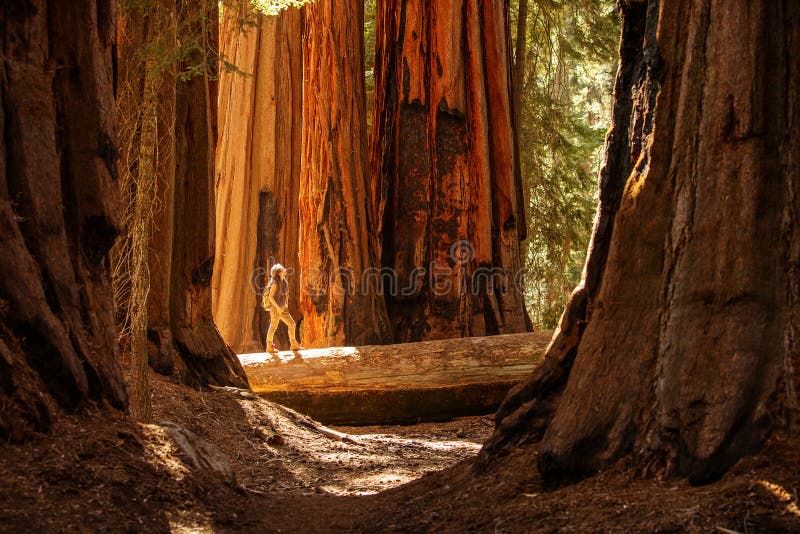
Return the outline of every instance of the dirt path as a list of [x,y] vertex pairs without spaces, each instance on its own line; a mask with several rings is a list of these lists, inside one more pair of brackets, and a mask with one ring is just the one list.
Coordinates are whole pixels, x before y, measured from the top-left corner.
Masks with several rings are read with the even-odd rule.
[[350,495],[367,495],[402,485],[426,475],[443,470],[462,460],[476,456],[482,444],[489,436],[493,428],[493,416],[463,418],[444,423],[426,423],[408,426],[336,427],[339,431],[349,434],[355,442],[363,445],[363,451],[347,452],[345,458],[335,457],[336,468],[331,472],[322,470],[319,475],[332,480],[322,485],[323,490],[333,494]]
[[[520,449],[488,472],[476,476],[469,462],[492,429],[492,417],[458,419],[448,423],[407,426],[326,429],[300,414],[237,390],[202,392],[189,390],[154,375],[154,406],[158,425],[136,425],[123,415],[105,409],[59,419],[53,434],[37,438],[25,445],[0,445],[0,532],[373,532],[377,531],[614,532],[708,532],[718,528],[739,532],[800,532],[800,510],[797,506],[800,471],[797,440],[774,441],[767,454],[745,459],[719,482],[695,488],[682,481],[643,481],[623,462],[604,473],[564,488],[547,488],[537,476],[535,451]],[[235,482],[205,466],[197,467],[168,434],[180,427],[201,448],[223,457],[235,476]]]
[[239,484],[248,491],[307,495],[322,494],[339,496],[356,495],[370,495],[410,482],[428,473],[442,470],[478,453],[481,443],[487,439],[493,428],[493,417],[464,418],[445,423],[430,423],[411,426],[376,427],[343,427],[329,429],[285,407],[236,391],[218,391],[212,395],[190,392],[189,396],[196,396],[195,402],[186,402],[186,391],[162,380],[153,401],[157,420],[171,419],[206,441],[215,443],[230,460]]

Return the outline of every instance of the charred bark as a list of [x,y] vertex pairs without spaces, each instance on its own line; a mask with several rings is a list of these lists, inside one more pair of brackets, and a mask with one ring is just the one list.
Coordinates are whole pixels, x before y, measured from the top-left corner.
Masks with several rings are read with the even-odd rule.
[[366,122],[364,68],[363,2],[355,0],[320,0],[305,6],[303,129],[303,165],[300,188],[300,243],[302,336],[308,346],[382,344],[391,340],[383,298],[368,276],[377,266],[376,256],[369,239],[369,232],[374,226],[370,216],[366,162]]
[[511,443],[540,439],[538,460],[540,471],[553,480],[593,473],[629,453],[644,474],[681,475],[699,483],[719,476],[742,456],[756,450],[771,430],[786,427],[797,415],[796,397],[798,354],[798,262],[800,258],[797,191],[800,162],[798,146],[800,69],[795,58],[800,51],[800,6],[790,2],[621,2],[625,20],[612,133],[601,188],[601,205],[583,283],[571,301],[542,369],[507,399],[499,415],[497,432],[481,453],[484,462],[503,453]]
[[107,402],[123,410],[127,405],[127,396],[118,364],[108,254],[118,231],[117,155],[114,125],[114,84],[113,71],[114,17],[113,2],[86,0],[66,3],[34,0],[4,4],[0,9],[0,38],[3,44],[3,72],[0,76],[0,130],[0,303],[0,435],[4,439],[21,440],[31,431],[48,430],[56,407],[75,408],[90,402]]
[[499,0],[479,3],[452,0],[437,2],[377,2],[376,88],[371,159],[374,216],[379,225],[382,268],[392,269],[394,277],[386,288],[387,308],[396,342],[520,332],[526,331],[526,318],[521,291],[517,291],[515,277],[520,271],[519,239],[525,234],[514,142],[511,56],[506,2]]
[[[215,267],[213,280],[214,318],[225,340],[239,353],[263,350],[270,317],[261,307],[261,293],[265,287],[269,268],[277,261],[289,269],[289,310],[299,323],[302,318],[299,308],[299,191],[302,130],[302,82],[301,11],[290,7],[276,16],[257,18],[256,27],[241,27],[243,14],[236,10],[224,16],[221,32],[221,51],[242,73],[222,73],[220,81],[220,140],[217,155],[217,230]],[[288,345],[289,337],[282,326],[276,335],[279,344]]]

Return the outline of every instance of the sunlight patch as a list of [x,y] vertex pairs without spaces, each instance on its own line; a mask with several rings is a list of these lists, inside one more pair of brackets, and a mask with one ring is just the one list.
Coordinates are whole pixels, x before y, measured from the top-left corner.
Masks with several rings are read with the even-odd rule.
[[389,470],[364,476],[351,478],[346,488],[340,485],[321,485],[320,489],[329,494],[343,496],[362,496],[373,495],[411,482],[421,478],[421,474],[411,471],[401,469],[397,470]]
[[169,532],[177,534],[211,533],[215,531],[212,525],[212,520],[209,513],[192,513],[185,511],[180,511],[174,519],[169,519]]
[[162,426],[150,424],[140,424],[143,435],[147,438],[144,459],[156,469],[168,471],[172,477],[179,481],[185,478],[189,472],[189,468],[180,460],[178,449],[173,441],[166,433]]
[[337,359],[342,357],[356,359],[361,359],[360,351],[355,347],[329,347],[331,348],[308,349],[304,349],[300,351],[281,351],[273,354],[266,352],[239,354],[238,357],[242,365],[246,367],[271,362],[278,362],[287,363],[293,361],[298,361],[328,358]]
[[787,503],[786,510],[796,516],[800,517],[800,509],[794,499],[793,495],[782,486],[765,480],[760,480],[758,483],[766,489],[783,503]]

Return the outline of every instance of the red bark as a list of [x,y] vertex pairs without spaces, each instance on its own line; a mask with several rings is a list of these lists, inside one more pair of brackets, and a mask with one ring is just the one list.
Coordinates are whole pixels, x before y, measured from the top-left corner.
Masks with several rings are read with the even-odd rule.
[[[626,24],[607,171],[633,164],[628,175],[604,174],[601,195],[619,191],[619,175],[626,178],[619,206],[611,218],[601,209],[583,288],[574,297],[548,355],[550,362],[508,400],[495,435],[484,451],[484,461],[502,453],[510,443],[540,437],[538,463],[543,475],[553,478],[596,472],[625,454],[634,453],[634,462],[646,473],[686,476],[697,483],[718,477],[743,455],[756,450],[770,432],[797,417],[798,313],[798,261],[800,257],[797,192],[800,161],[798,146],[800,70],[795,57],[800,51],[800,4],[703,1],[622,3]],[[554,402],[541,387],[562,391],[550,419],[538,420],[541,406]],[[617,136],[628,135],[628,157],[619,159]],[[634,97],[633,109],[625,108],[626,93]],[[586,325],[573,322],[583,314]],[[586,305],[586,312],[569,316]]]
[[91,400],[125,408],[128,400],[118,365],[108,258],[108,253],[118,231],[117,157],[114,126],[113,31],[115,19],[114,4],[108,0],[64,2],[33,1],[4,4],[0,9],[4,69],[0,81],[2,143],[0,150],[0,382],[0,437],[19,440],[32,430],[47,430],[56,406],[74,408]]
[[[218,18],[217,3],[165,0],[150,4],[149,8],[131,7],[119,32],[125,37],[118,52],[121,78],[126,85],[119,98],[120,118],[127,126],[121,130],[124,160],[130,173],[154,185],[155,193],[152,202],[152,237],[149,242],[149,282],[147,294],[147,337],[150,365],[161,374],[178,376],[190,384],[246,386],[246,378],[234,353],[221,337],[212,319],[211,306],[211,281],[214,259],[215,214],[214,159],[216,144],[216,51]],[[180,47],[185,42],[182,64],[172,64],[167,52]],[[157,78],[154,94],[146,94],[153,77]],[[134,188],[132,197],[136,202],[144,192]],[[148,114],[157,113],[156,125],[149,122]],[[150,179],[141,174],[147,172],[155,174]]]
[[[234,10],[225,14],[222,26],[221,53],[242,72],[222,73],[220,81],[220,141],[217,153],[217,250],[213,281],[214,317],[225,340],[239,353],[263,350],[270,316],[261,308],[261,293],[266,283],[266,274],[274,262],[281,262],[289,271],[289,308],[296,321],[301,319],[299,304],[299,194],[302,130],[302,78],[301,11],[291,7],[276,16],[257,18],[255,27],[241,27],[240,19],[248,14]],[[281,326],[275,338],[280,345],[288,346],[288,333]]]
[[521,291],[516,289],[514,277],[520,272],[519,239],[524,233],[524,214],[515,159],[507,5],[499,0],[481,3],[450,0],[432,3],[413,1],[401,3],[377,2],[376,90],[372,138],[373,208],[378,226],[383,267],[393,269],[395,287],[385,286],[387,306],[396,342],[526,331],[526,318]]
[[303,164],[300,189],[300,241],[302,336],[305,344],[311,346],[360,345],[387,343],[390,337],[383,299],[372,283],[362,284],[365,274],[376,268],[377,262],[369,237],[374,227],[370,218],[366,160],[366,122],[364,69],[363,2],[355,0],[320,0],[305,7],[303,131]]
[[[175,348],[186,368],[186,381],[201,385],[215,384],[247,387],[247,379],[235,354],[222,338],[213,320],[211,284],[214,262],[215,218],[215,151],[217,139],[217,102],[216,61],[207,58],[204,73],[178,83],[176,94],[176,142],[172,258],[170,286],[170,318]],[[199,3],[187,0],[179,0],[178,5],[178,18],[197,17],[198,10],[205,14],[199,18],[203,23],[191,28],[199,42],[218,43],[218,13],[213,0],[205,0]],[[203,58],[194,56],[191,61],[199,63]]]

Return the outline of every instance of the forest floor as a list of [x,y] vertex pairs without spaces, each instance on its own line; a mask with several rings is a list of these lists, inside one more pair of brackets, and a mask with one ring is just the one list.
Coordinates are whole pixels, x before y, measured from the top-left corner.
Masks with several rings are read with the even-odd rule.
[[[327,532],[423,531],[566,532],[799,532],[800,440],[772,441],[762,454],[744,459],[717,483],[694,487],[680,480],[655,481],[638,479],[624,461],[602,474],[559,489],[546,489],[535,471],[535,451],[519,449],[479,476],[472,469],[472,460],[492,430],[492,417],[478,417],[401,427],[326,428],[290,410],[238,390],[193,391],[153,375],[155,425],[135,425],[127,417],[107,409],[59,418],[53,432],[24,445],[0,445],[0,532],[72,532],[97,531],[144,532]],[[193,445],[184,451],[177,446],[176,436]]]

